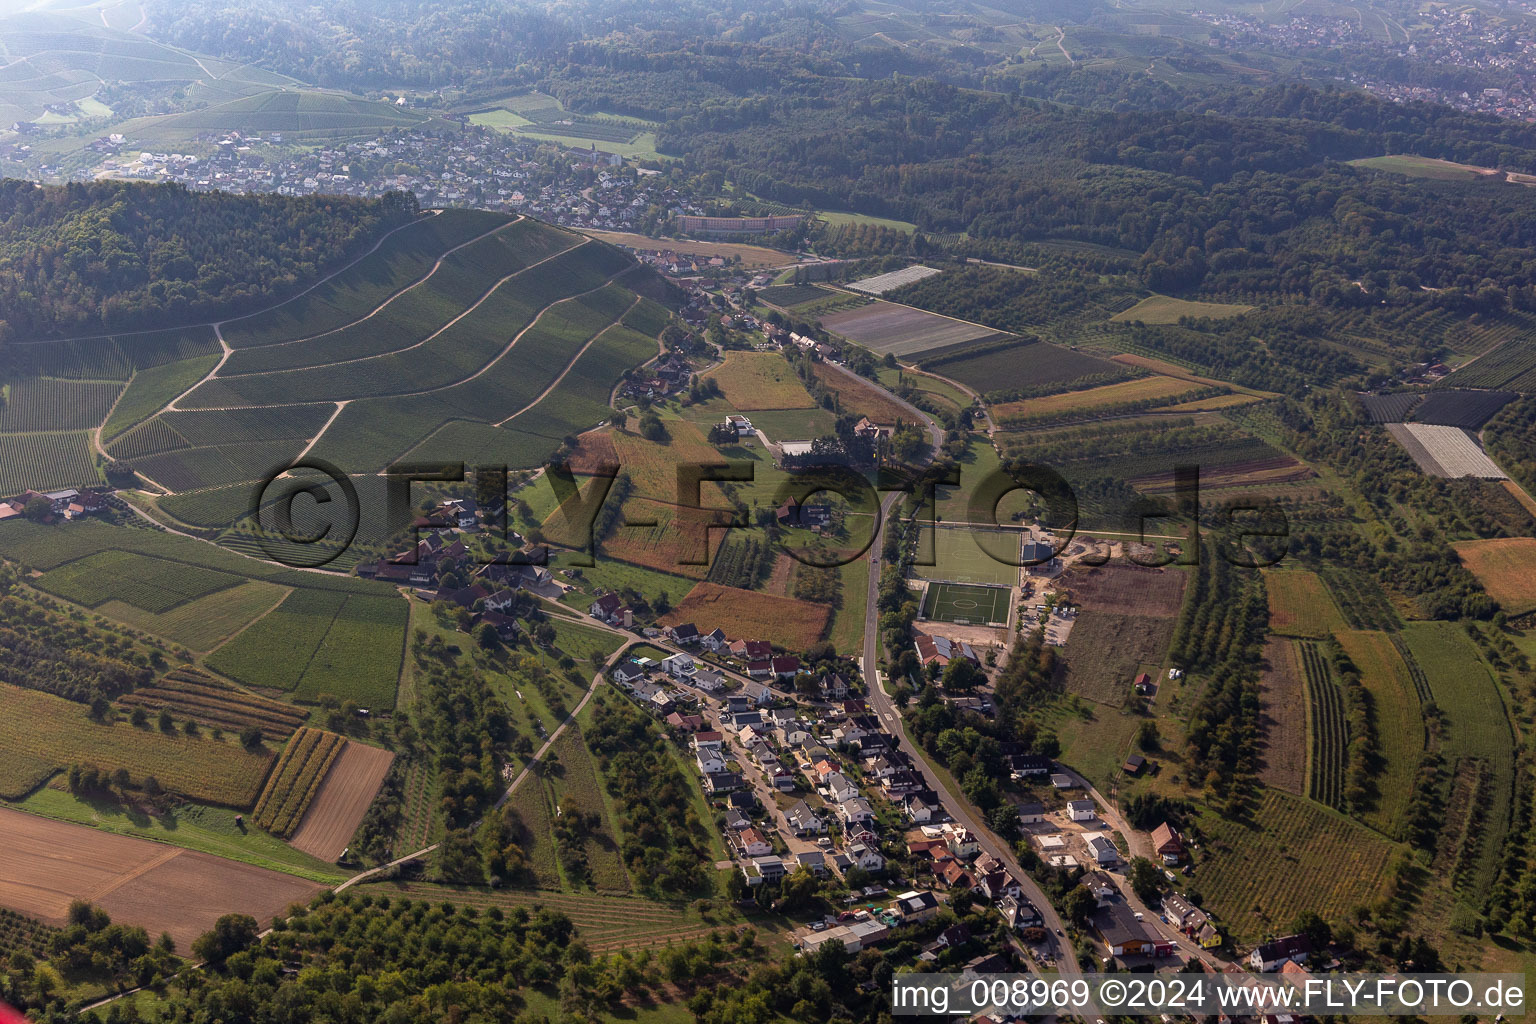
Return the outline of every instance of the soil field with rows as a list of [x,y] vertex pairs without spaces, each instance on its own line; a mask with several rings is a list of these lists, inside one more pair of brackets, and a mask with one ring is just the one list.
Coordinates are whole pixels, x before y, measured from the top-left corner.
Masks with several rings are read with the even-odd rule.
[[391,752],[357,742],[346,742],[339,755],[330,766],[290,842],[294,847],[319,859],[333,862],[341,856],[353,837],[384,780],[394,757]]

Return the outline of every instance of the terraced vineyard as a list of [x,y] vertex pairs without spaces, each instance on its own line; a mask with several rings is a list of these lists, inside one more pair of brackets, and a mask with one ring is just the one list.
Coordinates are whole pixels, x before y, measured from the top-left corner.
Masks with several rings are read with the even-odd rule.
[[[609,394],[623,373],[656,354],[671,292],[657,276],[608,244],[530,219],[480,211],[452,210],[422,217],[384,236],[373,251],[286,302],[220,325],[218,338],[209,326],[12,346],[0,415],[0,492],[94,484],[102,478],[88,431],[100,427],[106,452],[170,494],[210,491],[268,478],[307,450],[353,473],[372,474],[407,454],[537,466],[562,442],[607,416]],[[346,112],[308,96],[258,97],[260,109],[324,121]],[[193,526],[229,528],[249,510],[217,522],[189,511]],[[606,131],[635,127],[604,122]]]
[[1342,693],[1333,679],[1324,655],[1315,643],[1302,642],[1297,645],[1301,655],[1308,701],[1308,730],[1311,752],[1309,763],[1308,796],[1322,804],[1342,809],[1348,742],[1348,732]]

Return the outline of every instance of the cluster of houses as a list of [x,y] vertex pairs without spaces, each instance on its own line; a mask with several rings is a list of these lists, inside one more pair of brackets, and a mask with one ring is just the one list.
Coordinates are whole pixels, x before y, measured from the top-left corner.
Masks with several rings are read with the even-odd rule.
[[674,353],[669,355],[657,364],[627,377],[620,388],[619,395],[637,399],[658,400],[687,389],[693,378],[693,370],[682,357]]
[[108,496],[99,491],[68,488],[47,492],[28,490],[14,497],[0,502],[0,522],[26,517],[28,506],[40,500],[48,502],[49,508],[47,521],[72,520],[96,513],[108,506]]

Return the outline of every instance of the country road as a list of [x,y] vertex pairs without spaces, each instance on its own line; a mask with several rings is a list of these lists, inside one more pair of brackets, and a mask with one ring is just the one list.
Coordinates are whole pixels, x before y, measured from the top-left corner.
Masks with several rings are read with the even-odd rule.
[[[1056,968],[1063,976],[1072,977],[1082,973],[1077,962],[1077,952],[1066,932],[1064,923],[1044,891],[1022,867],[1010,846],[975,817],[963,795],[953,791],[929,763],[924,753],[907,737],[900,714],[886,691],[884,677],[878,668],[880,649],[878,595],[883,556],[881,536],[877,535],[870,549],[870,565],[864,637],[863,666],[870,702],[880,721],[896,738],[900,749],[909,757],[929,788],[939,795],[946,813],[976,837],[979,847],[1002,863],[1019,881],[1024,894],[1037,908],[1056,951]],[[888,527],[888,518],[902,495],[897,491],[887,496],[882,505],[881,532]]]

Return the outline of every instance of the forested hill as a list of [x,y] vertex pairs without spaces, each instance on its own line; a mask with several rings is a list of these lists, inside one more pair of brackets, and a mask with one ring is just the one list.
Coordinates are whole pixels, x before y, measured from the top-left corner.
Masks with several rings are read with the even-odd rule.
[[337,197],[295,197],[188,191],[180,186],[106,181],[50,187],[7,178],[0,187],[0,340],[52,337],[178,325],[233,316],[276,301],[372,246],[381,234],[419,214],[415,198],[402,192],[371,200]]
[[847,210],[905,220],[934,235],[966,235],[970,254],[1028,263],[1022,244],[1035,241],[1089,242],[1139,254],[1142,283],[1153,290],[1242,297],[1243,301],[1294,301],[1299,297],[1338,306],[1378,302],[1355,282],[1370,273],[1394,303],[1488,304],[1536,308],[1536,190],[1492,179],[1468,183],[1418,181],[1347,166],[1347,161],[1391,152],[1490,164],[1524,172],[1536,171],[1536,128],[1432,107],[1400,107],[1357,95],[1298,87],[1233,99],[1233,104],[1286,116],[1248,116],[1170,111],[1097,111],[968,90],[926,80],[822,82],[777,96],[709,104],[664,126],[657,148],[684,158],[691,170],[717,173],[746,193],[784,204]]

